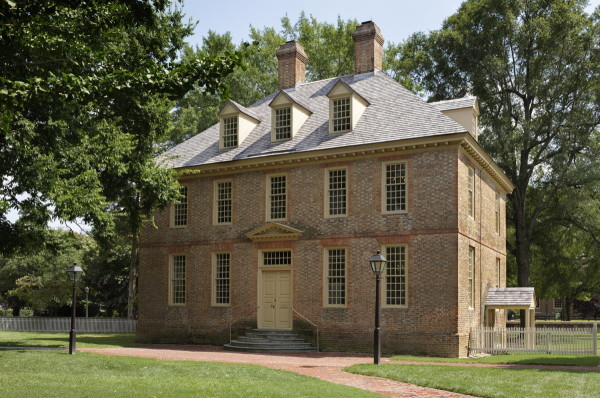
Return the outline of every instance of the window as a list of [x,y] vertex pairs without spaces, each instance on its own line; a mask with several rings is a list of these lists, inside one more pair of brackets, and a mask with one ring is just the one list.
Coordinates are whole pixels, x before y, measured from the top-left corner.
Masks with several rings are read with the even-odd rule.
[[343,216],[347,215],[347,173],[346,169],[327,170],[327,177],[326,185],[327,183],[326,202],[326,216],[335,217]]
[[500,197],[497,193],[496,195],[495,202],[495,232],[499,234],[500,232],[500,220],[501,222],[500,215],[500,207],[501,209],[500,202]]
[[185,291],[186,255],[172,255],[170,259],[170,304],[175,305],[185,305]]
[[231,223],[232,219],[232,181],[216,181],[215,184],[215,224],[227,224]]
[[326,306],[336,306],[341,307],[346,305],[346,249],[342,248],[337,248],[333,249],[326,249],[326,255],[325,290],[326,294],[325,301]]
[[384,298],[384,306],[407,306],[407,285],[406,262],[406,250],[405,246],[391,246],[385,248],[385,256],[388,261],[385,270],[385,280],[384,287],[385,291]]
[[291,123],[291,107],[286,107],[284,108],[275,109],[275,140],[287,140],[292,138]]
[[214,253],[213,286],[213,305],[218,306],[226,306],[230,304],[230,253]]
[[475,203],[474,199],[475,179],[475,172],[473,168],[469,167],[468,170],[468,178],[469,176],[468,185],[468,206],[469,216],[474,217],[475,211],[474,207]]
[[554,302],[554,308],[557,309],[562,309],[563,307],[563,303],[561,299],[555,299]]
[[232,148],[237,147],[238,143],[238,116],[230,117],[223,118],[223,148]]
[[266,251],[262,253],[263,255],[263,266],[291,266],[291,251]]
[[475,248],[469,245],[469,267],[468,272],[469,294],[469,307],[474,309],[475,303],[475,283],[474,279],[475,275]]
[[179,189],[180,196],[179,200],[172,206],[172,226],[176,227],[187,226],[187,211],[188,193],[188,188],[184,186]]
[[497,278],[497,282],[496,287],[501,287],[501,262],[500,258],[496,258],[496,262]]
[[384,213],[396,213],[406,211],[406,163],[389,163],[384,165],[384,186],[383,205]]
[[268,201],[267,218],[270,220],[285,220],[287,215],[286,210],[287,195],[286,192],[286,175],[279,175],[277,176],[268,176]]
[[351,130],[351,97],[344,97],[346,98],[332,99],[332,132],[342,132]]

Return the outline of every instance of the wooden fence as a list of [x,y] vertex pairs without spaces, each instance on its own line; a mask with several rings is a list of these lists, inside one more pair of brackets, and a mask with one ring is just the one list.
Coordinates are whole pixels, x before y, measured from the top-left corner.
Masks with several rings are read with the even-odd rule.
[[[70,326],[71,318],[67,317],[0,317],[0,330],[11,331],[32,331],[55,332],[70,332]],[[135,333],[137,324],[136,320],[112,318],[76,318],[76,331],[79,333]]]
[[532,353],[597,355],[597,326],[595,322],[592,328],[504,328],[490,328],[484,327],[472,328],[469,347],[470,352],[495,354],[516,353]]

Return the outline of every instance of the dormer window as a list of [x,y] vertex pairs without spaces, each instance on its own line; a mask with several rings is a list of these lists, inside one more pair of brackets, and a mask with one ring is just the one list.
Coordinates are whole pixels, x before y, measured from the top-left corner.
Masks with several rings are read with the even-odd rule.
[[292,139],[312,113],[312,112],[292,98],[287,92],[280,90],[273,100],[269,105],[272,110],[272,117],[271,122],[272,126],[271,139],[272,142],[284,141]]
[[275,109],[275,140],[278,141],[283,140],[287,140],[292,138],[291,121],[291,107],[285,107],[283,108]]
[[339,80],[328,93],[330,104],[329,132],[333,134],[349,132],[353,130],[369,104],[366,100],[347,84],[341,80]]
[[351,130],[351,100],[350,96],[345,98],[333,99],[332,102],[333,111],[332,114],[332,132],[343,132]]
[[238,146],[238,122],[237,117],[228,117],[223,119],[223,148],[233,148]]
[[222,108],[219,113],[220,119],[220,130],[219,149],[226,149],[237,148],[257,125],[260,123],[258,116],[251,111],[238,104],[233,101],[229,100]]

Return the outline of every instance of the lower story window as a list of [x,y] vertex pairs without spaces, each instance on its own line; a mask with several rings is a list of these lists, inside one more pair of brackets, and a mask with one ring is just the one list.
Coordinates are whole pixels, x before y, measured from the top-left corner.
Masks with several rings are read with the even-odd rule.
[[180,305],[185,304],[185,283],[186,261],[186,255],[174,255],[171,257],[170,276],[171,285],[170,298],[170,303],[173,304]]
[[213,305],[230,305],[230,253],[216,253],[214,256],[214,274],[213,297]]
[[385,256],[388,261],[385,270],[385,298],[384,305],[389,306],[407,306],[407,283],[406,250],[406,246],[391,246],[385,248]]
[[346,306],[346,249],[342,248],[337,248],[335,249],[328,249],[326,252],[326,292],[327,290],[326,303],[329,306]]

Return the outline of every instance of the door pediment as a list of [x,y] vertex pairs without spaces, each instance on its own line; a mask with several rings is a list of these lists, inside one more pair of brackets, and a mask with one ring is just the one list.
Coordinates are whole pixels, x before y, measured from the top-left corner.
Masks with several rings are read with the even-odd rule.
[[246,236],[247,237],[254,242],[283,241],[292,240],[298,240],[303,233],[303,231],[277,223],[269,223],[247,233]]

